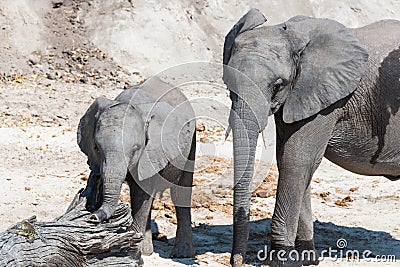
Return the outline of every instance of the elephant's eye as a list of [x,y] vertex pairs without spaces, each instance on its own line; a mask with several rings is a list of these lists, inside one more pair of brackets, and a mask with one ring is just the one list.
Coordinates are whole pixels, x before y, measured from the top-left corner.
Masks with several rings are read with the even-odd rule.
[[273,90],[275,94],[284,84],[284,80],[281,78],[280,78],[276,80],[273,85]]
[[236,102],[238,98],[238,96],[235,92],[231,91],[230,92],[230,98],[232,102]]

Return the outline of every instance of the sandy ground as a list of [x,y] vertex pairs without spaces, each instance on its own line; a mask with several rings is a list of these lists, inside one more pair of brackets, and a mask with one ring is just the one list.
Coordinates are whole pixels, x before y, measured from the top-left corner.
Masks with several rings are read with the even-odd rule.
[[[0,65],[0,232],[17,222],[36,214],[40,221],[51,220],[63,213],[78,190],[85,186],[88,173],[86,159],[76,143],[76,132],[78,121],[93,100],[98,96],[115,97],[126,87],[170,66],[195,60],[220,62],[224,35],[238,18],[251,6],[259,7],[269,18],[269,23],[276,23],[298,14],[335,18],[349,26],[357,27],[382,18],[400,18],[400,0],[370,1],[321,1],[307,0],[297,1],[289,7],[282,1],[255,1],[251,3],[244,1],[185,1],[177,0],[165,2],[112,0],[102,4],[98,1],[55,1],[41,0],[29,1],[0,2],[0,55],[2,59]],[[176,220],[167,191],[155,201],[152,226],[157,235],[154,255],[144,258],[145,266],[225,266],[229,263],[232,229],[232,140],[223,141],[229,106],[227,92],[219,86],[220,72],[215,72],[205,85],[188,86],[181,88],[191,101],[198,117],[198,144],[194,191],[192,204],[194,243],[197,253],[195,259],[169,259],[175,234]],[[312,200],[317,250],[338,249],[338,239],[345,239],[348,245],[332,255],[341,259],[324,257],[321,266],[395,266],[399,264],[375,260],[375,256],[393,255],[400,261],[400,184],[381,177],[366,177],[350,173],[324,160],[314,176],[312,187]],[[261,264],[256,255],[268,242],[269,227],[274,206],[277,171],[274,162],[274,130],[272,119],[268,127],[268,143],[264,146],[260,138],[257,153],[258,157],[251,211],[252,219],[248,253],[248,264],[257,266]],[[372,251],[371,258],[363,260],[347,259],[345,255],[348,250]],[[125,202],[128,188],[124,187],[121,200]],[[49,3],[62,2],[60,7]]]
[[[2,193],[0,197],[0,232],[16,222],[36,214],[40,221],[51,220],[64,212],[75,193],[84,186],[88,173],[85,158],[76,144],[76,129],[79,118],[96,96],[115,97],[122,89],[102,88],[91,86],[80,86],[57,83],[39,85],[26,83],[0,86],[0,104],[1,132],[0,152],[2,161],[0,172]],[[169,259],[168,255],[172,247],[175,233],[176,220],[167,192],[155,202],[153,214],[153,230],[159,233],[155,246],[155,254],[144,258],[146,266],[162,265],[179,266],[197,264],[201,266],[222,266],[228,264],[232,230],[232,184],[231,137],[224,143],[223,139],[229,100],[224,91],[210,87],[200,93],[183,88],[191,100],[199,119],[198,125],[204,125],[205,131],[199,126],[197,159],[193,200],[193,219],[194,241],[197,253],[196,259]],[[348,172],[324,160],[313,178],[312,193],[313,215],[315,219],[316,245],[320,251],[331,247],[335,250],[337,239],[347,239],[347,249],[363,251],[370,250],[376,255],[394,255],[400,259],[400,230],[398,216],[400,209],[400,185],[380,177],[365,177]],[[249,264],[258,266],[257,253],[268,240],[269,226],[273,210],[277,173],[272,157],[274,146],[272,141],[264,147],[260,138],[258,150],[258,162],[255,183],[251,209],[252,219],[249,246]],[[210,107],[219,115],[220,126],[214,120],[203,118],[202,113],[209,113],[201,103],[205,98],[218,104]],[[337,261],[325,259],[322,266],[349,266],[349,261]],[[355,266],[378,266],[376,262],[350,263]],[[269,125],[269,133],[273,136],[273,121]],[[124,188],[123,201],[128,191]]]

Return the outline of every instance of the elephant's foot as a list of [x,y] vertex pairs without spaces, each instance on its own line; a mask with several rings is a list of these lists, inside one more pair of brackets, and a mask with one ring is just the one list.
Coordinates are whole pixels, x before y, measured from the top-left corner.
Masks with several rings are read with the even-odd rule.
[[146,230],[144,236],[144,238],[141,245],[141,251],[142,255],[148,256],[152,254],[153,253],[153,249],[152,236],[151,230]]
[[295,245],[296,249],[301,257],[303,265],[305,266],[314,265],[318,265],[319,263],[318,254],[315,248],[314,241],[313,239],[309,240],[296,240]]
[[151,256],[149,255],[153,254],[153,246],[152,242],[148,242],[147,240],[147,243],[145,239],[144,241],[143,239],[141,247],[141,251],[142,255],[147,256]]
[[194,249],[192,244],[188,242],[180,242],[175,244],[174,245],[172,252],[171,250],[170,257],[173,258],[190,258],[194,257],[195,253],[195,249]]
[[231,257],[230,262],[232,266],[233,267],[241,267],[244,263],[244,259],[242,255],[240,254],[233,254]]
[[294,246],[285,246],[272,244],[271,246],[271,250],[269,251],[267,260],[265,262],[266,265],[272,267],[301,267],[302,265],[301,256],[297,251]]

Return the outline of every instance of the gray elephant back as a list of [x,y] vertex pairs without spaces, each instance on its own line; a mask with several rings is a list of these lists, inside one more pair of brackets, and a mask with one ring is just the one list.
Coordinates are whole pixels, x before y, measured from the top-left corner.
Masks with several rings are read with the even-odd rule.
[[370,57],[370,62],[382,62],[387,55],[392,51],[400,49],[400,21],[396,20],[382,20],[360,28],[351,29],[353,33],[366,48],[368,50]]
[[177,88],[170,84],[165,82],[157,77],[153,76],[146,80],[144,83],[126,90],[121,93],[115,100],[119,102],[126,103],[131,103],[133,106],[142,104],[160,102],[165,102],[177,109],[191,119],[195,118],[195,114],[189,101],[183,93]]
[[170,84],[163,81],[157,77],[151,77],[141,84],[133,87],[122,92],[115,100],[124,103],[129,103],[132,97],[138,98],[145,102],[149,101],[150,102],[165,102],[172,106],[172,107],[176,107],[186,102],[187,100],[186,96],[177,88]]
[[[364,26],[364,27],[352,29],[354,34],[365,47],[369,54],[368,66],[363,78],[359,86],[359,90],[356,90],[354,99],[358,99],[363,97],[362,95],[367,93],[373,95],[377,95],[376,97],[382,98],[383,103],[387,101],[390,102],[398,97],[400,93],[400,84],[398,78],[398,74],[400,70],[400,65],[398,60],[400,57],[400,21],[394,20],[383,20]],[[389,105],[392,109],[396,106],[396,111],[398,108],[397,100]],[[370,81],[377,81],[377,86],[370,86]]]
[[182,92],[177,88],[170,84],[165,82],[159,78],[154,76],[149,78],[143,83],[139,85],[126,90],[117,96],[115,100],[122,103],[129,103],[134,106],[138,106],[142,104],[146,104],[160,102],[164,102],[172,106],[179,113],[186,117],[186,119],[191,121],[190,123],[191,127],[189,128],[194,128],[195,119],[195,115],[194,111],[190,102]]
[[381,20],[365,26],[357,28],[352,29],[353,32],[360,41],[362,43],[368,46],[388,46],[397,44],[397,47],[400,46],[400,29],[400,20]]
[[138,87],[143,90],[150,93],[153,97],[159,101],[166,102],[175,108],[189,100],[186,97],[179,89],[155,76],[148,79],[142,84]]
[[133,87],[126,90],[125,90],[121,93],[115,98],[116,101],[122,103],[129,103],[133,106],[137,106],[137,105],[153,103],[155,102],[155,98],[150,94],[149,93],[144,91],[139,87]]

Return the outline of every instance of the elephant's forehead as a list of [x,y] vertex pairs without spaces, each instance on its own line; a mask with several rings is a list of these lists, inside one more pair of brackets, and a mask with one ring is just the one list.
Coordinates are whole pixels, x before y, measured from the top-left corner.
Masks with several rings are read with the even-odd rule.
[[124,125],[129,125],[133,123],[137,123],[141,122],[140,116],[139,112],[132,107],[128,104],[119,104],[119,105],[108,108],[105,109],[100,116],[97,123],[98,127],[111,126],[117,126],[121,127]]
[[290,54],[291,49],[290,44],[287,40],[282,37],[276,37],[270,38],[266,35],[262,35],[263,33],[262,28],[256,30],[260,31],[260,33],[255,35],[254,34],[245,36],[240,35],[238,40],[235,42],[235,46],[233,50],[234,57],[240,57],[240,55],[244,55],[244,57],[249,57],[251,52],[253,55],[257,55],[270,62],[273,61],[277,61],[286,64],[288,60],[290,60],[291,52]]
[[284,48],[288,44],[287,39],[285,32],[277,27],[270,26],[266,26],[247,31],[241,34],[235,39],[235,46],[258,47],[263,47],[273,49],[280,48]]

